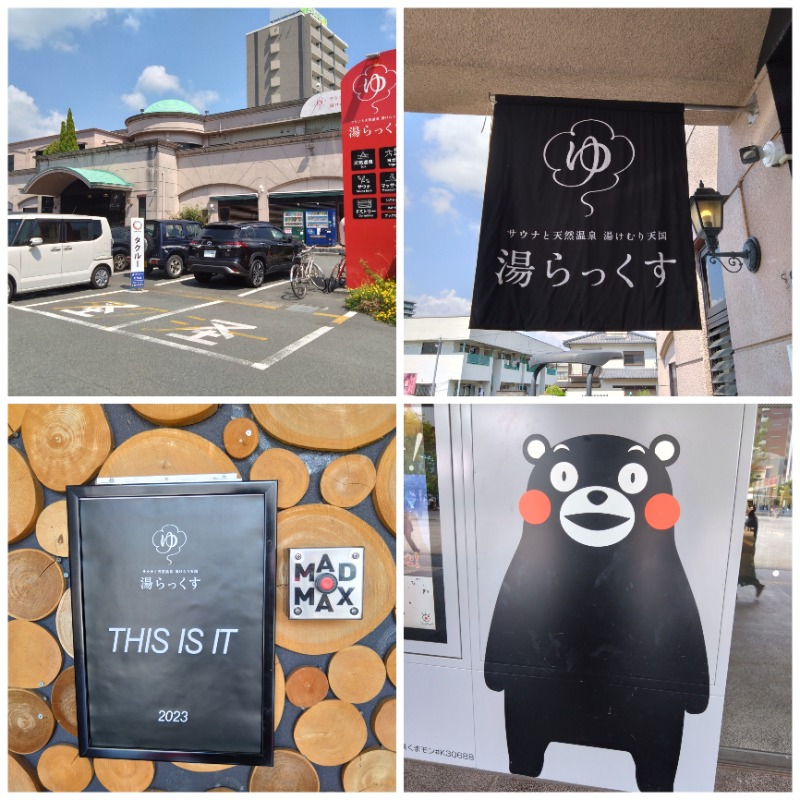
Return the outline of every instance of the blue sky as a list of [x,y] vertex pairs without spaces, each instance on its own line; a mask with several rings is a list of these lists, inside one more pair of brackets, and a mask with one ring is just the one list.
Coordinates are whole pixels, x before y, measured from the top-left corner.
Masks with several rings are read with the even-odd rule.
[[[245,34],[297,8],[132,8],[93,8],[9,9],[8,60],[8,134],[11,141],[59,133],[61,121],[71,107],[77,129],[93,127],[110,130],[124,128],[124,119],[161,98],[180,98],[213,113],[246,108]],[[328,27],[348,44],[348,63],[353,67],[369,53],[395,48],[395,10],[378,8],[318,9],[328,19]]]
[[451,316],[468,314],[473,284],[491,124],[482,117],[448,115],[440,116],[406,113],[404,117],[405,129],[405,297],[418,302],[416,316]]
[[[475,270],[492,119],[480,116],[405,113],[404,117],[405,131],[404,163],[405,211],[405,299],[417,301],[415,317],[469,316]],[[581,335],[584,331],[556,332],[533,331],[528,333],[538,339],[559,346],[566,339]]]
[[[469,316],[475,271],[491,125],[491,120],[481,116],[408,114],[404,115],[405,129],[405,299],[416,300],[415,317],[454,316]],[[556,345],[583,331],[553,333],[530,332],[535,338]]]

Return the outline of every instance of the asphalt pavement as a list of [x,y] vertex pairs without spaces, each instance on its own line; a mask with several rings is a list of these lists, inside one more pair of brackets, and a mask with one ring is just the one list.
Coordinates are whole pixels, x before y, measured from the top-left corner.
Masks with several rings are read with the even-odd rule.
[[345,290],[325,294],[312,287],[302,300],[295,297],[285,274],[269,276],[263,287],[253,290],[238,280],[217,278],[202,286],[190,275],[173,282],[157,271],[146,279],[144,292],[129,292],[129,273],[114,274],[108,288],[101,291],[80,287],[22,295],[9,305],[9,396],[36,396],[395,396],[396,383],[396,328],[344,308]]

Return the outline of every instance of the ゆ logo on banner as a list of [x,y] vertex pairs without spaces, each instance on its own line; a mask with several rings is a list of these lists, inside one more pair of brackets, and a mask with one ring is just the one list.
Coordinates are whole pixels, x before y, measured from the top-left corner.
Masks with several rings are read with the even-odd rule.
[[617,135],[609,124],[595,119],[587,119],[575,123],[569,130],[556,134],[546,144],[543,153],[544,162],[552,172],[555,183],[566,188],[579,188],[590,184],[598,187],[587,190],[581,196],[581,202],[590,209],[587,217],[593,215],[594,207],[584,199],[590,194],[607,191],[616,186],[619,181],[619,175],[632,164],[635,156],[635,149],[630,139],[622,135]]

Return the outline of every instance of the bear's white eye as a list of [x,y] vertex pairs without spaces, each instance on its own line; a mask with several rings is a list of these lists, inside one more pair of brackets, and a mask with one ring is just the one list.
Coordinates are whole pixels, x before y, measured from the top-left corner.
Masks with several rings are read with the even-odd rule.
[[559,491],[564,492],[571,491],[576,485],[578,481],[578,473],[574,465],[568,462],[560,462],[552,468],[550,475],[551,484]]
[[635,463],[630,463],[623,467],[620,471],[618,478],[618,482],[621,489],[628,494],[635,494],[641,492],[647,484],[648,480],[648,475],[646,469],[641,464]]

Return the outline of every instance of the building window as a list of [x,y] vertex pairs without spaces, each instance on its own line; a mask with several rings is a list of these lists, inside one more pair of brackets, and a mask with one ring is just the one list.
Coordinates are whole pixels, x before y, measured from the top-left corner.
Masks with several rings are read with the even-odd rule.
[[422,342],[421,354],[436,354],[438,351],[438,342]]
[[144,194],[138,197],[138,217],[142,218],[146,218],[146,212],[147,198]]
[[644,351],[623,351],[624,367],[645,367]]
[[656,394],[655,387],[646,385],[612,385],[612,389],[617,390],[621,390],[625,396],[647,396]]
[[675,362],[671,362],[668,366],[669,378],[669,384],[670,396],[678,396],[677,375],[677,366]]
[[14,162],[15,158],[13,154],[9,154],[8,157],[8,170],[9,172],[14,171]]

